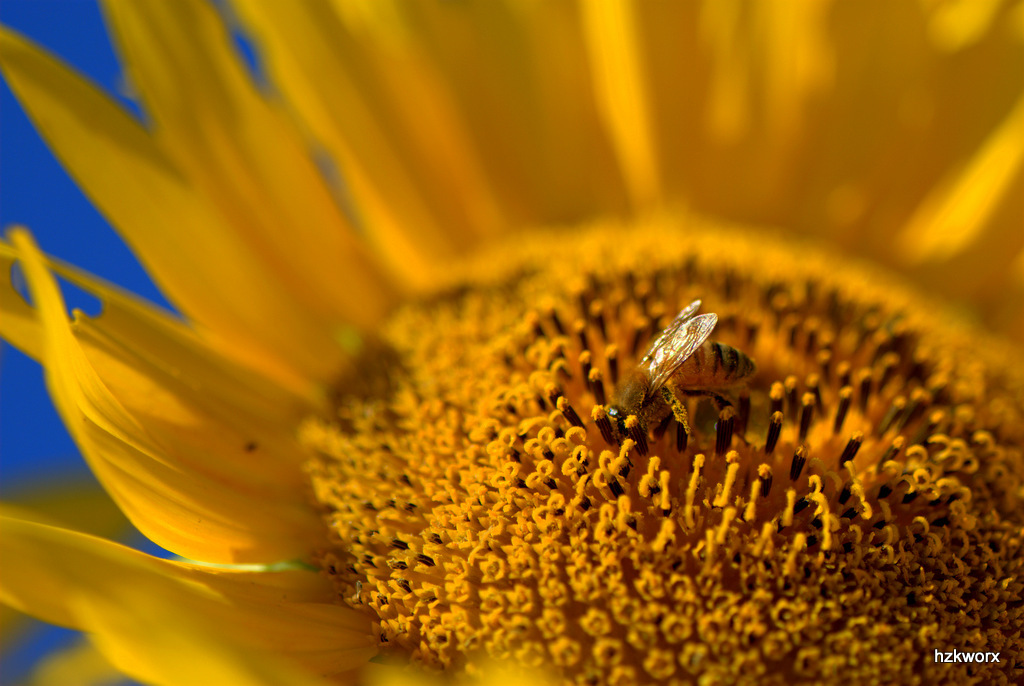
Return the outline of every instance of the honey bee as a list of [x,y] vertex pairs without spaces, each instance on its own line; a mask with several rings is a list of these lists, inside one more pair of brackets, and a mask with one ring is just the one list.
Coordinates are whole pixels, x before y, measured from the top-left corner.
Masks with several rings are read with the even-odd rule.
[[696,299],[679,313],[673,321],[653,340],[639,364],[624,377],[617,386],[608,414],[614,422],[620,437],[627,437],[626,420],[629,415],[636,415],[642,432],[666,419],[671,412],[687,433],[690,433],[686,409],[679,396],[705,395],[713,398],[720,408],[730,404],[720,393],[742,383],[757,371],[753,360],[736,348],[708,339],[717,323],[717,315],[712,313],[695,315],[702,302]]

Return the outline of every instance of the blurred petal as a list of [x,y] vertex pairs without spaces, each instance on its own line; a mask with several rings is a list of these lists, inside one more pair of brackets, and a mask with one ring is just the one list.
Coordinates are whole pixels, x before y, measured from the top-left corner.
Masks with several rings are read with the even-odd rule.
[[[52,399],[95,474],[133,523],[157,544],[187,557],[217,561],[269,562],[306,554],[322,536],[322,522],[303,500],[298,448],[292,442],[287,406],[276,420],[227,404],[233,393],[217,392],[229,374],[184,377],[181,373],[215,365],[219,360],[196,345],[182,346],[187,336],[159,338],[137,325],[135,341],[146,346],[132,351],[130,335],[125,342],[109,335],[104,326],[81,318],[72,332],[56,282],[28,235],[17,231],[11,236],[24,270],[44,338],[42,358]],[[114,326],[131,327],[123,312],[113,315]]]
[[25,686],[65,686],[72,683],[82,686],[116,686],[124,681],[124,674],[117,670],[90,641],[84,639],[74,642],[69,647],[50,652],[34,671]]
[[[444,79],[416,39],[401,5],[390,0],[350,1],[333,3],[334,16],[347,27],[344,41],[336,40],[332,45],[335,54],[354,71],[365,71],[369,82],[359,95],[376,112],[375,119],[391,122],[387,135],[396,155],[412,175],[432,213],[459,250],[492,232],[505,220],[484,169],[484,161],[468,136],[469,132]],[[295,13],[299,8],[278,7],[286,12]],[[444,165],[444,174],[435,173],[439,163]]]
[[[493,660],[489,660],[480,665],[475,665],[473,675],[463,674],[457,682],[461,686],[553,686],[561,682],[551,674],[521,665]],[[370,686],[442,686],[452,683],[441,676],[406,666],[397,666],[370,663],[364,671],[365,678],[364,682]]]
[[[984,229],[988,228],[993,214],[1008,193],[1024,194],[1021,172],[1024,161],[1024,97],[1021,97],[1001,125],[992,132],[988,139],[962,167],[938,185],[924,201],[896,238],[898,255],[911,264],[929,261],[941,262],[966,249],[979,238]],[[1024,236],[1024,229],[1018,224],[1018,235]]]
[[[627,206],[626,190],[593,93],[593,79],[588,62],[584,26],[576,3],[563,0],[478,0],[456,4],[392,2],[402,18],[402,39],[418,48],[418,53],[440,73],[501,202],[507,227],[572,222],[602,213],[623,213]],[[366,48],[386,42],[394,27],[382,20],[371,25]],[[350,7],[346,0],[336,0],[336,6]],[[377,2],[363,0],[362,6],[378,6]]]
[[215,570],[152,558],[132,550],[90,536],[5,516],[1,521],[0,551],[6,564],[0,595],[3,601],[49,622],[89,631],[103,654],[120,670],[149,684],[229,683],[233,684],[320,683],[294,666],[301,665],[311,674],[337,676],[364,663],[373,653],[369,622],[356,612],[330,603],[333,594],[327,581],[310,572],[242,572]]
[[0,337],[9,342],[27,355],[38,361],[43,357],[43,334],[38,322],[36,313],[15,288],[15,276],[14,267],[17,257],[13,251],[4,251],[0,243],[0,316]]
[[154,125],[154,136],[195,186],[209,198],[234,233],[242,238],[277,276],[278,285],[295,294],[296,300],[316,314],[366,327],[375,324],[391,302],[392,290],[342,213],[302,140],[288,119],[258,94],[211,3],[200,0],[179,0],[175,2],[109,2],[105,4],[130,77],[136,85]]
[[0,608],[0,644],[2,644],[5,650],[10,649],[11,644],[22,636],[31,628],[32,622],[31,618],[9,607],[4,606]]
[[1003,0],[947,0],[938,4],[933,0],[922,0],[924,4],[933,4],[935,9],[928,24],[929,33],[933,43],[945,50],[952,51],[962,49],[980,39],[989,28],[1004,3]]
[[610,0],[606,2],[581,2],[595,77],[595,90],[635,207],[642,210],[650,208],[662,195],[655,141],[652,135],[651,100],[644,59],[643,38],[639,33],[638,6],[631,0]]
[[111,539],[120,539],[133,530],[130,523],[105,491],[92,479],[60,480],[51,478],[43,482],[18,489],[8,495],[7,508],[11,511],[22,511],[28,518],[57,526],[72,527],[82,532]]
[[[0,32],[0,57],[6,78],[40,130],[86,193],[122,233],[172,301],[197,322],[211,330],[220,343],[251,364],[299,385],[297,376],[320,380],[337,371],[344,353],[332,338],[336,328],[347,321],[368,326],[383,312],[386,288],[364,269],[358,251],[336,245],[345,232],[326,221],[322,227],[335,238],[313,243],[324,260],[332,260],[329,277],[307,281],[315,272],[286,274],[267,261],[266,251],[275,254],[302,252],[297,250],[267,250],[242,231],[233,230],[222,209],[196,189],[180,167],[134,119],[86,81],[20,37],[6,30]],[[320,284],[331,280],[332,288],[319,296],[345,306],[330,313],[293,289],[296,283]],[[277,231],[277,235],[292,242],[296,225],[289,231]],[[303,225],[316,224],[321,218],[309,217]]]
[[238,0],[239,13],[260,44],[279,87],[302,121],[338,162],[366,224],[369,238],[410,283],[423,285],[432,266],[501,230],[529,224],[577,220],[594,212],[624,210],[622,185],[590,94],[591,84],[577,9],[569,2],[473,2],[457,4],[377,1],[268,3]]
[[350,35],[326,2],[258,2],[241,4],[242,15],[256,27],[270,68],[287,97],[295,104],[305,124],[338,161],[368,232],[368,236],[390,259],[395,272],[404,261],[401,275],[412,283],[420,282],[432,261],[456,252],[455,238],[439,220],[392,141],[387,120],[382,120],[374,99],[380,85],[367,78],[371,75],[350,67],[361,62]]

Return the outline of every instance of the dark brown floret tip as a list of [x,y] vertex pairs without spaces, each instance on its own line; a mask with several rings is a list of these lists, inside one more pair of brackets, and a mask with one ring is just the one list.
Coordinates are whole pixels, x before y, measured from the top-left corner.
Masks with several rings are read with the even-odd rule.
[[[669,241],[662,232],[601,232],[523,245],[488,264],[499,276],[470,268],[444,293],[395,313],[384,334],[400,364],[380,364],[387,396],[341,399],[337,419],[307,421],[300,437],[317,455],[308,465],[313,491],[333,534],[320,556],[343,602],[370,613],[378,627],[382,650],[437,669],[462,670],[483,654],[548,669],[568,683],[966,683],[1012,683],[1024,678],[1020,637],[1024,631],[1024,389],[1017,357],[946,319],[878,275],[865,276],[816,255],[781,253],[738,237],[717,241],[691,232]],[[645,425],[634,411],[618,411],[616,391],[660,329],[696,297],[720,319],[711,339],[749,355],[759,369],[747,384],[717,390],[718,399],[670,389],[686,411],[690,432],[672,415]],[[1001,652],[1001,665],[936,665],[932,649]],[[552,259],[570,246],[579,260]]]

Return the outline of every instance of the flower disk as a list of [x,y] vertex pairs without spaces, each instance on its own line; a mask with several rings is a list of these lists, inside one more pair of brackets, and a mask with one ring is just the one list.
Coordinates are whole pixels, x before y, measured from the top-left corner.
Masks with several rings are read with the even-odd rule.
[[[791,683],[795,680],[922,683],[1009,682],[1021,678],[1023,386],[1010,355],[879,276],[803,250],[773,251],[743,235],[654,225],[643,229],[599,228],[572,236],[525,239],[451,275],[449,288],[394,314],[384,335],[387,388],[341,398],[336,419],[306,421],[301,439],[317,453],[309,466],[313,489],[336,538],[319,555],[336,585],[341,601],[373,613],[383,652],[447,670],[473,669],[485,656],[556,669],[565,683],[721,683]],[[720,319],[712,338],[756,359],[757,375],[725,394],[731,404],[720,410],[710,399],[677,395],[689,407],[690,436],[672,418],[647,428],[630,419],[620,446],[607,413],[617,383],[636,364],[654,335],[686,304],[697,298]],[[1000,651],[999,665],[934,664],[933,650]]]

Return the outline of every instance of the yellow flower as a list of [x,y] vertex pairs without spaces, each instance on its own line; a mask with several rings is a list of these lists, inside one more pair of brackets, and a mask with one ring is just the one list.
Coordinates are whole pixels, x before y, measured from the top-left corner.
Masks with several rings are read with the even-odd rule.
[[[445,677],[579,683],[1008,682],[1023,676],[1024,390],[1020,352],[945,311],[950,299],[1002,329],[1024,334],[1024,200],[1023,4],[1019,2],[768,3],[522,2],[238,2],[237,12],[264,55],[274,90],[262,94],[236,58],[221,18],[203,1],[106,4],[127,72],[147,115],[142,125],[88,83],[14,33],[0,34],[3,74],[58,155],[188,319],[181,321],[41,253],[23,229],[0,244],[4,279],[0,334],[44,364],[50,392],[85,459],[122,510],[154,542],[192,562],[159,560],[4,508],[0,599],[47,621],[85,630],[119,671],[152,684],[394,682]],[[632,398],[622,388],[669,363],[640,361],[655,335],[695,299],[718,318],[711,341],[667,372],[663,392]],[[100,296],[103,315],[68,318],[56,276]],[[873,266],[838,259],[835,246],[904,270],[934,292],[930,300]],[[1000,663],[941,664],[935,651],[999,653]],[[794,236],[832,242],[831,252],[791,242]],[[27,299],[14,287],[15,264],[27,283]],[[510,661],[533,676],[503,673]]]

